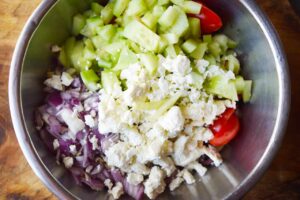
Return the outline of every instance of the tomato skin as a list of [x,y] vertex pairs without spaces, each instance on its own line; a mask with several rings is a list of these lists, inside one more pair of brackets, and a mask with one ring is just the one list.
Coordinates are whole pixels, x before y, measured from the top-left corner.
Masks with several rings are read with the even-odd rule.
[[209,141],[211,145],[218,147],[221,146],[228,144],[237,134],[240,128],[240,123],[238,118],[234,112],[236,111],[233,109],[227,109],[218,119],[214,121],[214,124],[209,127],[211,131],[212,131],[214,135],[213,139]]
[[[209,34],[218,31],[223,25],[221,18],[213,11],[204,5],[202,4],[201,12],[198,14],[188,14],[188,16],[200,19],[201,23],[201,32],[204,34]],[[196,2],[200,3],[201,2],[196,1]]]

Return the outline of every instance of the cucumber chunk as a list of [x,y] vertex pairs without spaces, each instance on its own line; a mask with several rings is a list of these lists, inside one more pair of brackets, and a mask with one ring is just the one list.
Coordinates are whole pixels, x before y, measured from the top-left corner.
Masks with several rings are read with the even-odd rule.
[[146,68],[150,75],[154,75],[158,66],[158,57],[151,53],[144,53],[139,55],[140,60],[143,65]]
[[236,74],[238,74],[240,70],[240,63],[238,59],[234,56],[233,55],[229,55],[224,58],[225,62],[225,69],[230,70]]
[[180,37],[184,35],[188,30],[189,28],[189,24],[188,19],[186,15],[178,6],[174,6],[174,7],[177,11],[179,14],[179,15],[176,21],[171,27],[168,31],[168,32],[173,33],[179,36]]
[[199,43],[197,47],[190,55],[191,57],[198,60],[198,59],[202,59],[204,56],[208,48],[208,47],[207,43],[200,43],[200,45]]
[[110,2],[101,10],[101,19],[103,20],[104,24],[109,24],[113,18],[114,14],[113,16],[114,3]]
[[114,6],[113,11],[113,13],[116,17],[120,17],[126,9],[130,1],[131,0],[116,0]]
[[118,63],[117,64],[114,68],[114,72],[115,71],[121,70],[126,68],[130,65],[138,62],[138,58],[137,57],[128,47],[124,47],[121,52]]
[[190,17],[189,19],[188,17],[189,23],[191,36],[195,38],[199,38],[201,35],[201,28],[200,19],[196,18],[194,18]]
[[193,14],[200,14],[202,6],[200,3],[192,1],[184,1],[181,5],[183,9],[186,13]]
[[242,95],[243,99],[244,102],[246,103],[250,101],[251,99],[252,82],[253,81],[245,81],[244,90]]
[[182,46],[182,50],[186,53],[189,54],[196,50],[197,46],[198,46],[198,42],[197,41],[193,39],[188,39],[190,40],[185,41]]
[[117,76],[115,72],[109,71],[102,71],[101,74],[101,80],[103,89],[109,94],[112,94],[115,90],[121,91],[121,85],[120,81]]
[[175,22],[181,13],[180,13],[179,9],[175,6],[169,6],[165,12],[163,13],[161,17],[160,17],[158,22],[162,29],[162,30],[166,30],[172,26]]
[[131,0],[126,11],[125,15],[130,16],[140,16],[144,14],[145,14],[148,9],[146,4],[144,0]]
[[91,9],[96,15],[100,15],[101,12],[104,7],[98,3],[94,2],[92,2],[91,5]]
[[135,42],[141,46],[142,47],[150,51],[157,52],[158,50],[160,40],[160,36],[159,36],[154,32],[140,22],[136,20],[134,20],[126,26],[123,33],[124,37],[125,37],[130,40]]
[[85,26],[86,24],[86,20],[84,16],[80,14],[78,14],[73,17],[73,22],[72,31],[73,35],[76,35],[74,36],[78,35]]
[[89,90],[94,91],[98,90],[100,88],[100,84],[98,82],[100,79],[96,73],[92,70],[88,70],[86,71],[81,71],[80,74],[83,82]]
[[230,99],[236,101],[238,100],[237,91],[234,82],[228,80],[228,78],[221,75],[219,75],[211,78],[206,82],[205,87],[206,91],[211,94]]
[[243,78],[244,77],[239,76],[238,75],[234,81],[236,88],[238,94],[243,94],[244,89],[245,87],[245,82]]
[[141,20],[143,23],[144,24],[149,28],[154,31],[155,31],[158,20],[156,16],[150,12],[147,12],[142,18]]

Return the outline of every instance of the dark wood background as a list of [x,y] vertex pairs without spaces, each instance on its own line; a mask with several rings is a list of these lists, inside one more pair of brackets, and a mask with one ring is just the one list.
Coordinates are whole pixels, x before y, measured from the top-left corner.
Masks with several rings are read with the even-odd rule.
[[[34,174],[25,159],[19,147],[12,127],[8,105],[8,99],[7,94],[9,66],[14,47],[21,30],[29,16],[42,0],[0,0],[0,103],[0,199],[16,200],[51,199],[57,199],[46,188]],[[278,154],[269,169],[263,177],[251,191],[247,193],[244,199],[249,200],[272,199],[276,200],[283,199],[293,200],[300,199],[300,133],[298,129],[300,123],[298,115],[300,115],[300,18],[294,13],[287,0],[257,0],[258,3],[268,15],[276,28],[282,40],[289,61],[292,83],[292,102],[290,118],[285,138],[282,146]]]

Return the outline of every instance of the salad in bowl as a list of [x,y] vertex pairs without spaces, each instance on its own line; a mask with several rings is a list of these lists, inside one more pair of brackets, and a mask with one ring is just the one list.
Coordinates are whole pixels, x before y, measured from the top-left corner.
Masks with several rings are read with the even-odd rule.
[[240,63],[234,50],[238,44],[225,35],[216,32],[223,26],[220,17],[201,2],[185,0],[113,0],[104,5],[94,2],[86,12],[75,15],[73,19],[72,36],[61,45],[53,45],[52,50],[56,56],[59,64],[47,74],[48,78],[44,82],[46,95],[44,104],[36,110],[36,127],[45,143],[56,155],[57,163],[65,166],[70,172],[77,183],[89,186],[93,190],[107,190],[115,200],[126,194],[138,200],[146,196],[151,199],[155,199],[166,190],[173,191],[183,183],[193,184],[206,174],[208,166],[221,166],[222,160],[219,151],[237,135],[240,128],[239,118],[236,113],[238,101],[248,102],[251,97],[251,89],[252,81],[244,79],[240,74]]

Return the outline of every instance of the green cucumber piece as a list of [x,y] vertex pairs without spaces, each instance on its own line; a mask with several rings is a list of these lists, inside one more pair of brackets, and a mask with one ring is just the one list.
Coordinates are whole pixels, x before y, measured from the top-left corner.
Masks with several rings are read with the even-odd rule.
[[158,0],[157,5],[164,6],[169,4],[170,2],[170,0]]
[[191,36],[195,38],[199,38],[201,35],[201,28],[200,19],[191,17],[189,19],[188,17],[189,23]]
[[101,19],[103,20],[104,24],[109,24],[113,18],[114,14],[113,16],[114,3],[113,2],[109,2],[101,11]]
[[148,71],[151,76],[154,75],[158,66],[158,61],[159,61],[157,56],[151,53],[143,53],[139,55],[140,60],[143,66],[145,66],[146,70]]
[[150,116],[150,121],[152,121],[156,120],[161,116],[173,106],[174,106],[181,96],[182,95],[178,93],[178,94],[175,95],[165,100],[164,100],[163,104],[159,107],[160,108],[156,110],[154,114]]
[[134,20],[128,24],[125,28],[123,32],[124,37],[125,37],[130,40],[135,42],[141,46],[141,47],[146,49],[150,51],[157,52],[159,47],[160,38],[158,35],[143,24],[140,22],[136,20]]
[[98,28],[97,30],[97,34],[102,37],[105,41],[110,42],[115,35],[117,31],[117,28],[111,24],[107,25],[106,25]]
[[194,72],[191,73],[191,74],[193,82],[193,85],[198,89],[202,89],[203,87],[204,80],[202,76],[198,73]]
[[199,43],[197,47],[190,55],[191,57],[198,60],[198,59],[202,59],[204,56],[208,48],[208,47],[207,43],[200,43],[200,45]]
[[131,0],[116,0],[114,6],[113,11],[113,13],[116,17],[120,17],[126,9],[130,1]]
[[125,14],[128,16],[140,16],[144,14],[145,14],[148,9],[146,4],[144,0],[131,0],[129,4]]
[[228,80],[228,78],[221,75],[219,75],[211,78],[207,81],[204,87],[208,93],[212,94],[226,98],[236,101],[238,100],[237,91],[234,82]]
[[76,43],[76,41],[75,37],[71,37],[69,38],[68,38],[63,46],[59,56],[59,60],[62,65],[63,63],[63,66],[67,68],[72,67],[72,65],[70,56],[72,51],[73,50]]
[[200,3],[192,1],[184,1],[181,5],[181,6],[186,13],[193,14],[200,14],[202,6]]
[[133,53],[128,47],[124,47],[121,52],[117,65],[115,66],[113,70],[116,71],[118,71],[126,68],[130,65],[138,62],[138,58],[137,58],[136,54]]
[[150,12],[147,12],[142,18],[141,20],[143,23],[144,24],[149,28],[150,28],[150,29],[155,31],[156,27],[158,21],[156,16]]
[[175,22],[181,13],[180,12],[177,6],[169,6],[165,12],[162,15],[159,19],[158,22],[162,29],[162,30],[166,30],[172,26]]
[[145,0],[145,2],[149,9],[153,8],[156,4],[157,6],[157,1],[160,1],[158,0]]
[[103,89],[109,94],[112,94],[114,90],[120,90],[121,92],[121,85],[120,81],[117,76],[115,72],[111,71],[102,71],[101,74],[101,81]]
[[152,14],[158,19],[162,16],[166,9],[166,8],[162,6],[157,5],[155,6],[154,7],[152,11]]
[[101,58],[102,57],[97,57],[96,60],[99,67],[103,68],[107,68],[108,69],[112,68],[112,63]]
[[104,47],[108,44],[108,40],[107,42],[105,39],[104,40],[102,36],[98,35],[96,36],[91,37],[91,40],[94,46],[98,49],[100,49]]
[[166,100],[163,100],[159,101],[153,101],[149,102],[139,101],[135,102],[134,107],[136,109],[141,111],[145,111],[158,110],[165,101]]
[[89,90],[94,91],[98,90],[100,87],[99,83],[98,82],[100,79],[96,73],[92,70],[88,70],[86,71],[82,71],[80,72],[81,78],[83,82]]
[[233,55],[229,55],[224,58],[225,62],[225,69],[229,70],[235,73],[236,74],[238,74],[240,70],[240,63],[238,59],[234,56]]
[[78,35],[85,26],[86,24],[86,20],[84,16],[80,14],[78,14],[73,17],[73,22],[72,31],[73,35],[76,35],[74,36]]
[[236,88],[238,94],[243,94],[244,89],[245,87],[245,82],[243,78],[244,77],[239,76],[238,75],[234,81]]
[[198,46],[198,42],[197,41],[193,39],[190,39],[186,41],[182,44],[182,49],[185,53],[189,54],[196,50],[197,46]]
[[208,44],[212,42],[213,41],[212,36],[213,35],[208,34],[210,35],[203,35],[203,42],[208,43]]
[[223,51],[224,53],[228,48],[228,38],[227,36],[223,34],[218,34],[220,35],[216,35],[213,37],[213,41],[219,44]]
[[167,33],[160,36],[165,39],[168,43],[170,45],[175,44],[179,42],[179,38],[176,34],[172,33]]
[[245,80],[244,87],[244,88],[242,96],[243,96],[243,101],[246,103],[250,101],[251,99],[252,82],[253,81],[248,81],[250,80],[246,81]]
[[222,51],[219,43],[215,42],[212,42],[208,44],[208,49],[211,54],[215,57],[221,56],[219,55],[223,52]]
[[91,5],[91,9],[96,15],[100,15],[101,12],[104,7],[98,3],[94,2],[92,2]]
[[174,45],[170,45],[165,49],[164,54],[164,56],[167,57],[173,58],[177,57],[177,53],[175,48]]
[[119,55],[123,48],[126,47],[126,41],[122,40],[120,40],[115,42],[104,46],[103,49],[104,50],[110,54],[114,56],[117,55]]
[[95,17],[89,18],[86,20],[86,24],[84,28],[82,29],[80,33],[85,36],[87,37],[91,37],[95,35],[96,35],[97,31],[97,28],[103,25],[103,21],[100,17],[96,16]]
[[168,32],[173,33],[179,36],[180,37],[184,35],[188,30],[189,28],[189,24],[188,19],[186,15],[178,6],[174,6],[180,14],[179,15],[176,21],[170,28],[168,31]]
[[171,0],[172,3],[178,5],[183,5],[183,4],[185,0]]

